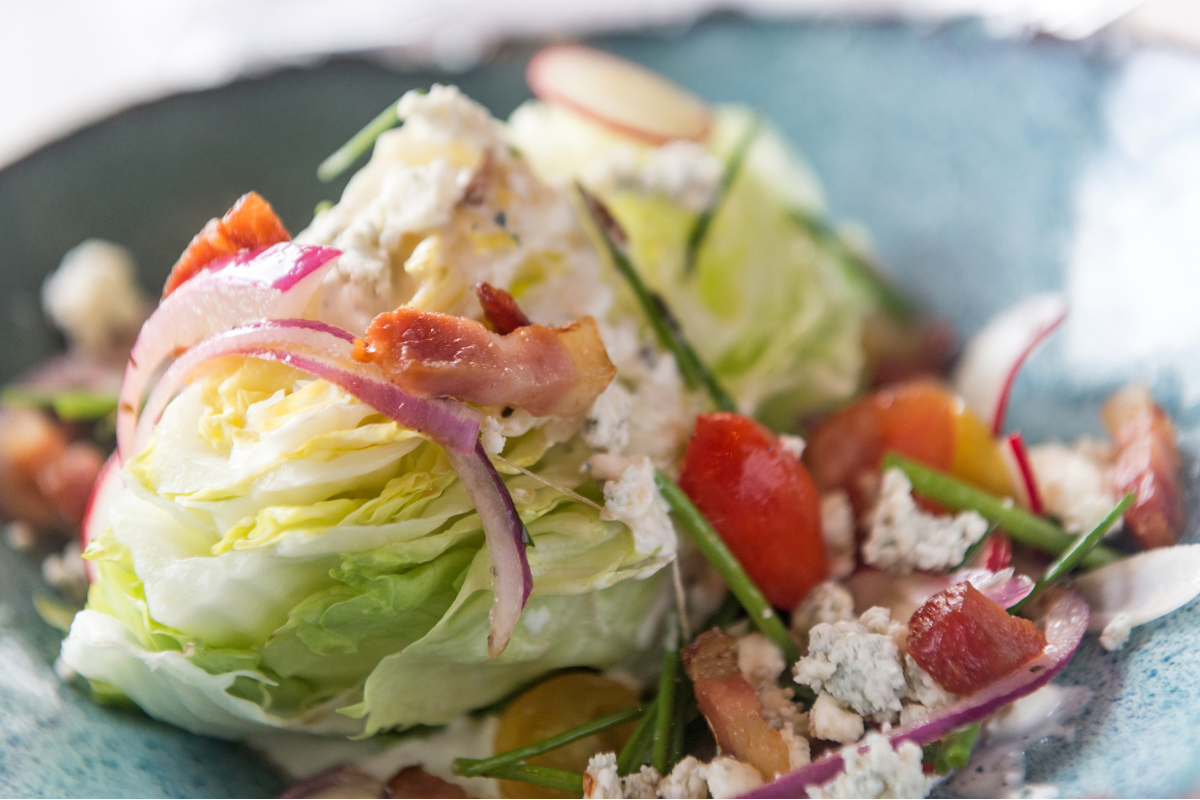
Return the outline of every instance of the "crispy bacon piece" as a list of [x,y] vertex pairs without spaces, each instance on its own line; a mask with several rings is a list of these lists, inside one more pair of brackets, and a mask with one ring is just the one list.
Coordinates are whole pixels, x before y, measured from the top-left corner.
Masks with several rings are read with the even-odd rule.
[[265,247],[290,240],[290,236],[268,202],[253,191],[242,196],[221,219],[211,219],[192,240],[172,269],[164,287],[164,298],[184,283],[206,268],[212,261],[223,256],[232,255],[243,249]]
[[759,695],[738,669],[736,638],[715,628],[701,634],[679,654],[694,687],[698,706],[708,723],[721,750],[753,766],[768,780],[789,771],[789,752],[781,734],[769,727],[762,717]]
[[482,323],[466,318],[402,307],[375,317],[363,338],[355,342],[354,359],[378,363],[390,380],[404,391],[418,397],[448,396],[485,406],[506,405],[521,407],[538,416],[575,416],[585,412],[615,377],[616,370],[606,353],[594,319],[588,316],[558,328],[530,324],[503,336],[488,330]]
[[461,786],[426,772],[420,765],[403,768],[390,779],[385,788],[384,797],[393,798],[467,798],[472,797]]
[[519,307],[512,295],[485,282],[479,282],[476,286],[476,294],[487,320],[498,335],[506,335],[519,328],[533,324]]
[[1183,498],[1179,478],[1181,460],[1175,428],[1165,411],[1155,403],[1149,391],[1142,386],[1130,385],[1118,391],[1105,403],[1102,416],[1116,446],[1112,477],[1113,485],[1119,494],[1134,493],[1137,499],[1123,517],[1132,534],[1144,548],[1171,546],[1177,542],[1184,519]]
[[1044,650],[1047,642],[1045,633],[1028,620],[1010,615],[998,604],[964,581],[931,596],[909,619],[906,652],[943,688],[952,693],[963,695],[971,694],[1012,673]]

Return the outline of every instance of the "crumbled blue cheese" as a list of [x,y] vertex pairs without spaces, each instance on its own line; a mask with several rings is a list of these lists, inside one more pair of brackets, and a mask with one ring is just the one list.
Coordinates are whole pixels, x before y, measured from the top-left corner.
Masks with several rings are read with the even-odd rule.
[[866,737],[867,752],[859,752],[857,747],[845,748],[842,753],[845,763],[844,771],[826,784],[805,787],[809,797],[815,800],[826,798],[910,798],[925,797],[932,787],[933,780],[925,775],[922,766],[922,752],[920,746],[907,740],[894,749],[883,734],[872,733]]
[[806,442],[802,437],[785,434],[781,434],[778,438],[780,444],[785,451],[795,456],[798,460],[802,458],[803,453],[806,447]]
[[918,508],[911,494],[912,485],[902,471],[894,468],[885,471],[879,499],[869,518],[869,536],[862,549],[864,562],[870,565],[899,572],[909,572],[913,570],[942,571],[961,562],[968,548],[986,534],[989,525],[985,519],[973,511],[961,513],[953,517],[927,514]]
[[[1059,518],[1068,532],[1079,533],[1092,529],[1108,514],[1119,499],[1114,490],[1108,476],[1109,468],[1104,448],[1085,439],[1072,448],[1059,443],[1050,443],[1031,448],[1029,452],[1030,463],[1039,492],[1047,512]],[[1122,524],[1119,520],[1108,534],[1121,530]]]
[[630,393],[615,379],[596,399],[584,419],[582,436],[585,442],[594,449],[616,454],[622,453],[629,443],[631,402]]
[[1128,641],[1131,632],[1132,622],[1130,615],[1121,613],[1114,616],[1112,620],[1104,627],[1100,637],[1100,643],[1108,652],[1122,649]]
[[643,765],[638,772],[621,778],[622,792],[625,798],[653,799],[658,797],[658,786],[661,782],[661,778],[657,770],[651,766]]
[[882,721],[892,721],[901,710],[901,700],[906,684],[897,638],[902,635],[902,626],[891,622],[887,609],[871,608],[857,620],[818,624],[810,630],[808,655],[798,661],[794,669],[796,681],[810,686],[814,691],[827,693],[844,706],[863,716]]
[[480,441],[485,452],[490,455],[498,455],[503,452],[507,440],[502,433],[500,424],[493,416],[483,416],[480,428]]
[[708,796],[708,765],[689,755],[677,763],[669,775],[662,779],[657,788],[658,796],[662,798],[678,798],[688,800],[699,800]]
[[809,748],[803,735],[807,730],[807,716],[793,700],[794,693],[793,689],[780,687],[778,681],[786,666],[781,650],[761,633],[752,633],[738,639],[738,667],[743,676],[755,689],[759,695],[762,716],[771,728],[782,732],[792,754],[807,763]]
[[957,696],[940,687],[926,671],[918,665],[910,655],[904,654],[904,668],[906,683],[905,697],[914,701],[927,709],[935,709],[947,705],[957,699]]
[[147,316],[151,305],[136,282],[136,272],[132,256],[125,248],[100,239],[89,239],[71,249],[63,258],[57,270],[47,278],[42,288],[42,305],[47,314],[66,335],[72,346],[93,353],[104,353],[129,342]]
[[708,766],[708,785],[709,793],[713,799],[741,797],[762,786],[764,782],[763,776],[752,766],[727,756],[718,756]]
[[397,115],[403,120],[409,133],[415,140],[433,144],[463,142],[483,150],[492,147],[498,142],[498,131],[489,111],[465,96],[457,87],[435,84],[428,91],[410,90],[403,95],[397,105]]
[[624,796],[621,779],[618,774],[617,765],[617,759],[615,753],[607,752],[593,755],[589,760],[584,777],[584,797],[609,800],[621,800]]
[[852,506],[846,493],[841,491],[835,491],[822,496],[821,503],[822,536],[825,547],[828,572],[832,579],[841,579],[852,573],[855,568],[856,545],[855,538],[855,524]]
[[862,737],[864,730],[864,721],[862,716],[840,705],[837,700],[827,693],[821,692],[817,697],[809,713],[809,733],[816,738],[845,744],[856,741]]
[[660,196],[691,210],[700,211],[708,206],[722,177],[723,166],[720,160],[696,143],[684,140],[676,140],[655,148],[636,148],[631,145],[618,146],[591,160],[581,169],[581,177],[584,183],[596,191],[603,192],[630,191],[645,195]]
[[605,481],[604,490],[605,504],[601,519],[620,521],[627,525],[633,534],[635,550],[643,555],[673,557],[677,548],[677,537],[669,515],[669,507],[661,495],[655,482],[655,466],[647,456],[635,456],[628,459],[618,479]]
[[811,629],[818,624],[854,620],[854,599],[848,590],[832,579],[814,587],[794,611],[791,620],[791,632],[802,641],[806,639]]

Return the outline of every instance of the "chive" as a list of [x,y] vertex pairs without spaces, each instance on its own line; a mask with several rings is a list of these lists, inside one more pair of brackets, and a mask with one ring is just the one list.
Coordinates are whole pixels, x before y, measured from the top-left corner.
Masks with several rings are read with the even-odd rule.
[[583,774],[547,767],[524,764],[511,764],[492,768],[486,776],[536,785],[561,791],[576,796],[583,796]]
[[601,201],[581,186],[576,185],[587,211],[617,269],[628,283],[651,326],[660,345],[673,353],[684,380],[690,389],[704,388],[709,394],[715,406],[724,411],[737,411],[736,404],[714,375],[702,361],[685,337],[677,320],[663,297],[648,288],[624,250],[625,234],[611,214]]
[[661,472],[656,471],[656,482],[664,499],[668,502],[677,521],[721,576],[745,609],[756,627],[780,648],[790,665],[800,658],[799,650],[774,610],[709,523],[678,486]]
[[387,130],[399,124],[398,101],[392,103],[388,107],[319,165],[317,169],[317,177],[322,182],[331,182],[353,165],[365,152],[371,148],[378,137]]
[[[892,452],[887,455],[883,462],[884,469],[899,468],[911,482],[914,491],[957,511],[973,510],[992,523],[1002,528],[1015,540],[1056,555],[1065,551],[1073,545],[1073,537],[1056,524],[1013,505],[1010,500],[1000,498],[969,485],[951,476]],[[1080,566],[1086,569],[1094,569],[1123,559],[1121,552],[1099,544],[1084,556]]]
[[694,687],[686,672],[681,671],[677,679],[678,699],[675,705],[675,717],[671,740],[670,752],[665,771],[659,774],[666,774],[683,758],[686,727],[694,715],[698,715],[698,708],[695,698]]
[[944,776],[954,769],[961,769],[968,764],[972,751],[981,729],[980,723],[975,723],[945,735],[938,743],[934,755],[934,765],[938,774]]
[[118,403],[118,395],[81,389],[73,389],[50,393],[46,393],[19,386],[11,386],[5,388],[0,395],[0,403],[9,408],[49,408],[61,419],[67,422],[90,421],[101,419],[115,411]]
[[684,263],[685,275],[691,276],[695,271],[698,252],[706,236],[714,218],[740,172],[749,149],[758,136],[762,126],[762,116],[756,113],[749,123],[746,130],[735,146],[725,166],[720,183],[710,203],[697,217],[688,237]]
[[656,725],[658,706],[656,702],[649,706],[632,735],[618,755],[618,774],[622,776],[630,774],[640,767],[650,746]]
[[848,245],[827,220],[807,210],[793,207],[790,211],[791,219],[811,235],[825,244],[841,264],[852,282],[857,284],[874,297],[889,316],[901,321],[913,319],[915,313],[910,303],[888,280],[879,266]]
[[1095,550],[1104,534],[1119,520],[1126,510],[1136,499],[1134,494],[1128,493],[1121,500],[1092,530],[1078,536],[1071,545],[1058,556],[1047,568],[1030,593],[1018,603],[1010,609],[1010,613],[1017,613],[1031,600],[1046,588],[1065,577],[1082,563],[1087,555]]
[[670,755],[673,724],[675,720],[675,698],[679,660],[678,650],[669,648],[664,653],[661,672],[659,678],[659,691],[657,701],[658,708],[653,738],[651,764],[661,775],[666,774]]
[[507,751],[482,760],[464,759],[456,759],[454,763],[454,773],[470,777],[485,774],[494,768],[522,761],[631,721],[643,715],[643,708],[634,707],[592,721],[526,746]]
[[325,211],[331,209],[335,204],[329,200],[323,200],[318,202],[314,208],[314,217]]

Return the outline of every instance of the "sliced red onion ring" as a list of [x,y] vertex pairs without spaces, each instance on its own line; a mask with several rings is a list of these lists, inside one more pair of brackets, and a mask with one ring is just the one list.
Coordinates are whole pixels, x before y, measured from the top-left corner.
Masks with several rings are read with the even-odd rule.
[[1032,591],[1035,582],[1027,575],[1016,575],[1011,567],[995,571],[984,568],[968,568],[949,574],[922,572],[896,575],[870,567],[862,567],[842,582],[855,599],[855,608],[861,612],[872,606],[881,606],[889,609],[894,620],[905,623],[920,606],[933,595],[955,584],[967,581],[987,597],[1007,608],[1013,606]]
[[295,783],[279,796],[283,800],[300,800],[307,798],[353,797],[358,798],[381,798],[385,796],[385,786],[383,782],[365,773],[354,765],[339,765]]
[[489,616],[491,630],[488,641],[489,656],[496,659],[505,649],[532,589],[533,581],[525,550],[525,544],[528,534],[507,490],[483,448],[478,441],[471,456],[449,451],[451,464],[479,513],[492,563],[494,601]]
[[[1048,645],[1041,655],[1017,671],[982,690],[935,711],[926,719],[893,729],[887,735],[893,747],[904,741],[926,744],[935,741],[955,729],[984,719],[1004,706],[1041,688],[1063,669],[1078,647],[1088,626],[1089,608],[1082,596],[1076,590],[1057,590],[1047,598],[1046,612],[1043,618]],[[844,762],[841,752],[834,752],[746,795],[751,798],[798,798],[807,796],[807,787],[826,783],[843,770]],[[860,752],[865,751],[865,745],[859,745]]]
[[[81,550],[86,551],[90,541],[102,532],[107,525],[107,511],[122,485],[120,474],[120,462],[115,452],[107,460],[98,475],[86,508],[81,528]],[[96,563],[85,559],[83,563],[89,583],[97,579]]]
[[1018,371],[1035,347],[1063,322],[1067,313],[1067,302],[1061,294],[1049,293],[1031,297],[995,317],[968,343],[954,376],[954,388],[969,406],[990,428],[996,437],[1002,432],[1010,395]]
[[328,247],[298,245],[288,242],[260,250],[246,251],[222,260],[182,285],[162,302],[144,325],[132,349],[121,386],[117,425],[118,452],[122,461],[131,456],[141,403],[156,373],[166,359],[219,332],[257,320],[296,317],[302,312],[340,252]]
[[412,397],[386,380],[377,366],[353,361],[350,356],[354,337],[344,330],[311,320],[269,320],[218,334],[194,346],[174,362],[153,390],[141,416],[131,453],[139,452],[147,443],[152,429],[179,388],[200,365],[212,359],[228,355],[241,355],[281,362],[311,373],[336,385],[405,427],[424,434],[450,451],[473,453],[477,442],[480,414],[464,404],[449,399]]
[[1023,496],[1019,498],[1028,509],[1039,516],[1044,513],[1045,508],[1036,479],[1034,475],[1028,451],[1020,432],[1015,432],[1007,437],[1002,452],[1014,483]]

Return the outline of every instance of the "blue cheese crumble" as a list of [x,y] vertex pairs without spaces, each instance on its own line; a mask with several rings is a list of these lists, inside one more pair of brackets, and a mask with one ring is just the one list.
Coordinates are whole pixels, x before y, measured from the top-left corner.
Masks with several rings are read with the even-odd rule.
[[989,528],[986,520],[974,511],[964,512],[953,517],[928,514],[918,508],[911,494],[912,485],[902,471],[894,468],[885,471],[879,500],[869,517],[869,536],[862,549],[864,563],[906,574],[914,570],[943,571],[961,562],[969,547],[983,537]]

